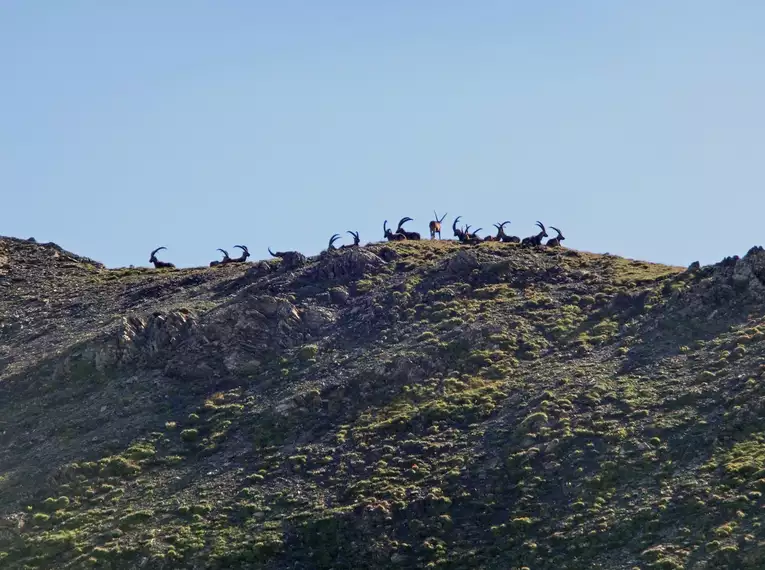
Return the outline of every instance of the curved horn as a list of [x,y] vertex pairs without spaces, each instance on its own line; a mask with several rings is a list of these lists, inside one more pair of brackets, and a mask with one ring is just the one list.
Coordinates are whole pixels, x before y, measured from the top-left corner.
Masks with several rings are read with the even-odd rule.
[[335,234],[330,238],[329,242],[329,246],[332,246],[336,240],[340,238],[340,236],[339,234]]
[[271,250],[269,245],[268,250],[269,254],[273,257],[280,257],[274,253]]
[[475,230],[471,233],[474,235],[477,235],[478,232],[482,230],[482,228],[479,228]]
[[385,220],[384,223],[383,227],[384,229],[384,233],[388,234],[387,233],[387,220]]
[[501,223],[501,226],[504,227],[506,225],[512,223],[509,221],[505,221]]
[[398,223],[398,227],[396,228],[400,230],[402,225],[408,221],[412,220],[410,219],[412,218],[403,217]]
[[247,246],[241,245],[236,245],[233,247],[241,249],[244,252],[249,254]]
[[166,249],[168,249],[164,246],[162,246],[152,251],[151,256],[154,256],[158,251]]
[[500,224],[496,223],[494,223],[493,226],[498,230],[500,230],[502,226]]
[[462,216],[457,216],[454,221],[452,227],[455,232],[457,231],[457,227],[456,227],[458,222],[461,217]]
[[229,257],[229,255],[226,250],[219,248],[216,250],[219,251],[223,253],[225,257]]
[[561,237],[563,235],[561,231],[557,228],[553,226],[551,226],[551,230],[552,229],[556,231],[558,235],[557,237]]
[[359,240],[359,234],[358,232],[348,231],[346,232],[353,236],[355,240]]
[[536,223],[545,233],[546,231],[545,226],[539,221],[537,221]]

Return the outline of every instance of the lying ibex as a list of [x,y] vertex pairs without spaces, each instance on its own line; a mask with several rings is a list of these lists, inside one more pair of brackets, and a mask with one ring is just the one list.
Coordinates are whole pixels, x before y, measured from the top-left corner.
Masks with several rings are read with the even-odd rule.
[[470,225],[467,225],[463,231],[463,237],[464,235],[462,242],[470,244],[475,244],[479,243],[484,240],[478,236],[478,232],[482,230],[482,227],[477,229],[470,233]]
[[213,267],[230,263],[232,260],[226,250],[225,250],[218,248],[217,251],[219,251],[223,253],[223,259],[219,261],[217,260],[211,261],[209,265],[211,267]]
[[500,241],[504,243],[520,243],[521,239],[517,236],[508,236],[504,231],[504,226],[511,223],[510,221],[506,221],[498,225],[497,241]]
[[384,233],[384,238],[388,239],[388,241],[402,241],[407,239],[406,235],[399,233],[395,233],[389,228],[387,228],[387,220],[385,220],[383,225]]
[[493,225],[497,230],[497,236],[486,236],[482,241],[489,242],[497,242],[502,241],[502,237],[505,235],[503,230],[504,226],[510,222],[506,222],[500,223],[494,223]]
[[173,263],[161,261],[156,258],[156,253],[161,250],[168,249],[163,246],[158,248],[151,252],[150,258],[149,262],[153,264],[155,268],[175,268],[175,265]]
[[229,263],[244,263],[250,255],[247,247],[242,245],[235,245],[234,247],[242,250],[242,255],[237,258],[230,259]]
[[278,258],[282,258],[289,253],[293,253],[291,252],[277,252],[275,253],[270,250],[270,246],[269,245],[268,250],[269,254],[273,257]]
[[409,232],[403,229],[403,224],[409,221],[413,221],[413,219],[409,217],[403,217],[399,222],[396,233],[403,234],[407,240],[419,240],[422,238],[418,232]]
[[551,226],[551,228],[557,232],[557,236],[548,240],[546,243],[546,246],[551,247],[560,247],[562,242],[565,238],[559,229],[555,227]]
[[334,242],[341,238],[339,234],[335,234],[330,238],[328,246],[327,251],[334,251],[338,248],[334,245]]
[[435,236],[437,233],[439,241],[441,238],[441,229],[442,223],[445,218],[447,214],[440,218],[438,216],[435,210],[434,211],[435,220],[429,222],[429,227],[431,239],[435,239]]
[[541,228],[540,232],[534,236],[527,237],[522,240],[521,243],[522,246],[538,246],[542,244],[542,239],[548,236],[544,226],[541,222],[537,221],[536,225]]
[[360,243],[360,239],[359,234],[358,232],[348,231],[347,231],[354,239],[354,243],[352,244],[347,245],[343,245],[339,248],[342,249],[346,249],[350,248],[359,247]]
[[457,224],[461,217],[462,216],[457,216],[454,221],[452,227],[454,235],[458,240],[458,241],[463,242],[465,239],[465,235],[463,230],[458,228],[457,229]]

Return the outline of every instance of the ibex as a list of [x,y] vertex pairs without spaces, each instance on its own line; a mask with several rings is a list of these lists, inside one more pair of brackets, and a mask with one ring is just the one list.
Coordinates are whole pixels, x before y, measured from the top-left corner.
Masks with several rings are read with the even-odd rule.
[[403,217],[399,222],[396,233],[403,234],[407,240],[419,240],[422,238],[418,232],[409,232],[403,229],[403,224],[409,221],[413,221],[413,219],[409,217]]
[[343,245],[339,248],[342,249],[346,249],[350,248],[359,247],[360,243],[360,239],[359,234],[358,232],[348,231],[346,232],[351,235],[354,239],[354,243],[349,245]]
[[548,240],[546,243],[546,246],[551,247],[560,247],[562,242],[565,238],[559,229],[552,226],[550,227],[557,232],[557,236]]
[[230,259],[230,263],[244,263],[250,255],[247,247],[242,245],[235,245],[234,247],[242,250],[242,255],[239,257]]
[[454,235],[458,240],[458,241],[463,242],[465,239],[465,235],[463,230],[457,228],[457,224],[461,217],[462,216],[457,216],[454,221],[452,227]]
[[341,238],[339,234],[335,234],[330,238],[328,246],[327,251],[334,251],[338,248],[334,245],[334,242]]
[[435,239],[435,236],[437,233],[439,241],[441,238],[441,229],[442,223],[445,218],[447,214],[440,218],[438,216],[435,210],[434,211],[435,220],[429,222],[429,227],[431,239]]
[[173,263],[161,261],[156,258],[156,253],[161,250],[168,249],[163,246],[158,248],[151,252],[150,258],[149,262],[153,264],[155,268],[175,268],[175,265]]
[[506,221],[498,225],[498,229],[497,240],[506,243],[520,243],[521,239],[517,236],[508,236],[504,231],[504,226],[511,223],[510,221]]
[[220,265],[224,265],[230,263],[232,260],[226,250],[225,250],[218,248],[217,251],[219,251],[223,253],[223,259],[219,261],[215,260],[211,261],[209,265],[210,267],[214,267]]
[[479,228],[471,232],[469,231],[471,226],[467,225],[463,230],[464,240],[463,238],[464,243],[475,244],[479,243],[484,240],[476,234],[483,229]]
[[541,222],[537,221],[536,225],[541,228],[540,232],[534,236],[527,237],[522,240],[521,243],[522,246],[538,246],[542,244],[542,239],[548,236],[544,226]]
[[389,228],[387,228],[387,220],[385,220],[383,225],[384,233],[384,238],[388,239],[388,241],[402,241],[407,239],[406,235],[399,233],[395,233]]

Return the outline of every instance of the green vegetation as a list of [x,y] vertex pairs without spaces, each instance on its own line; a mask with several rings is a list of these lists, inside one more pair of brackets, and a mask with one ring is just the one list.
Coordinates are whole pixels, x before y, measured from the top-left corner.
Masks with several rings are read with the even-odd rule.
[[[288,272],[274,265],[255,277],[249,267],[163,271],[55,265],[44,275],[38,265],[20,266],[0,316],[17,362],[0,374],[2,433],[0,492],[0,566],[14,570],[53,568],[406,568],[625,569],[764,568],[765,416],[765,301],[757,285],[736,283],[732,268],[723,265],[693,271],[565,249],[533,251],[502,243],[468,247],[428,240],[418,243],[376,244],[363,250],[381,253],[389,262],[349,267],[349,252],[326,254]],[[30,321],[16,331],[12,321],[23,306]],[[41,332],[37,339],[21,335],[26,328]]]

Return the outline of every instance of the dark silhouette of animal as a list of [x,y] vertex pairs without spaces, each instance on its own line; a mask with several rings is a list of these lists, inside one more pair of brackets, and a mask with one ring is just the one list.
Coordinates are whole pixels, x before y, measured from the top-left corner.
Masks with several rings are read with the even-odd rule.
[[232,261],[227,251],[219,248],[216,250],[222,252],[224,256],[222,260],[215,260],[210,262],[209,267],[213,267],[230,263]]
[[497,230],[497,236],[486,236],[483,241],[493,242],[497,242],[501,241],[503,234],[504,236],[503,226],[510,222],[505,222],[501,223],[494,223],[493,225]]
[[462,216],[457,216],[454,221],[452,227],[454,235],[458,240],[458,241],[463,242],[465,241],[465,234],[463,230],[458,228],[457,229],[457,224],[461,217]]
[[327,251],[333,251],[337,250],[337,248],[334,244],[334,242],[341,238],[339,234],[335,234],[330,238],[328,246]]
[[507,235],[504,231],[504,226],[511,223],[510,221],[506,221],[499,224],[494,225],[498,228],[497,241],[500,241],[504,243],[520,243],[521,239],[517,236],[511,236]]
[[528,237],[524,238],[521,242],[521,246],[538,246],[542,244],[543,238],[548,237],[545,227],[541,222],[537,221],[536,224],[541,230],[538,234]]
[[470,233],[470,225],[468,225],[464,228],[463,233],[464,236],[463,241],[464,243],[473,244],[481,243],[484,240],[478,236],[477,233],[483,229],[479,228]]
[[149,262],[153,264],[155,268],[175,268],[175,265],[173,263],[161,261],[156,258],[156,253],[161,250],[165,250],[168,248],[162,246],[151,252]]
[[413,221],[413,219],[409,217],[404,217],[399,221],[396,233],[403,234],[407,240],[419,240],[422,238],[418,232],[409,232],[403,229],[403,224],[409,221]]
[[551,226],[551,228],[557,232],[557,236],[548,240],[546,243],[546,246],[551,247],[559,247],[562,245],[561,243],[565,238],[559,229],[555,227]]
[[242,263],[246,262],[247,258],[250,257],[250,254],[247,247],[242,245],[235,245],[234,247],[242,250],[242,253],[240,257],[230,259],[229,263]]
[[429,227],[431,239],[435,239],[435,236],[437,233],[439,241],[441,238],[441,231],[442,223],[445,218],[447,214],[445,214],[440,219],[435,210],[434,211],[435,220],[429,221]]
[[385,220],[383,225],[384,233],[384,237],[389,241],[402,241],[407,239],[406,235],[399,233],[395,233],[389,228],[387,228],[387,220]]
[[348,231],[346,232],[351,235],[354,239],[354,243],[352,244],[346,245],[342,245],[339,249],[346,249],[350,248],[359,247],[360,243],[360,239],[359,234],[358,232]]

